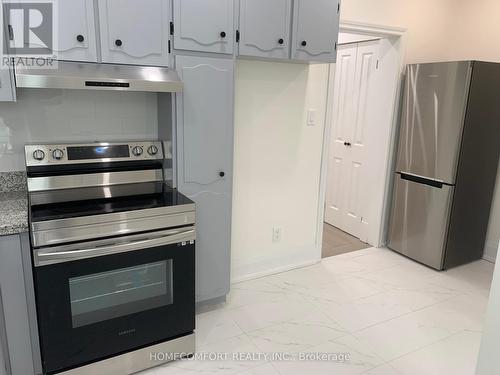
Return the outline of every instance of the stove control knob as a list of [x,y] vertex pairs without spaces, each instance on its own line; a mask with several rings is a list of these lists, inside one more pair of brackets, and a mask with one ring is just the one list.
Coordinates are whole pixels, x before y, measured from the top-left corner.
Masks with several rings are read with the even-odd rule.
[[158,153],[158,147],[154,145],[152,145],[148,147],[147,151],[149,155],[154,156]]
[[52,151],[52,157],[57,160],[61,160],[64,156],[64,152],[60,149],[56,149]]
[[39,149],[38,149],[33,152],[33,158],[38,161],[40,161],[44,159],[45,157],[45,152],[43,150]]
[[132,154],[135,156],[141,156],[143,153],[143,148],[140,146],[136,146],[132,148]]

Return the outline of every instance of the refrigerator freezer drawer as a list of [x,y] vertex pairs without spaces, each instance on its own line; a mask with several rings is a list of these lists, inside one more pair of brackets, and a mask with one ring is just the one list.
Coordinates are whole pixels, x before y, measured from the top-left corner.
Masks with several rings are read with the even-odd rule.
[[453,186],[445,185],[439,186],[411,181],[403,178],[400,174],[396,174],[395,179],[389,235],[389,248],[436,269],[442,269],[451,206],[454,190]]

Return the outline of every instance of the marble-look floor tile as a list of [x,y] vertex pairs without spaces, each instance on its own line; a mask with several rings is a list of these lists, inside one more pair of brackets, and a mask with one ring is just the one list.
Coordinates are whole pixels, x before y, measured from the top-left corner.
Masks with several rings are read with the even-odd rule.
[[321,263],[308,267],[294,270],[279,274],[273,275],[266,277],[266,281],[285,292],[297,293],[303,291],[320,287],[335,280],[341,279],[346,277],[346,275],[334,274],[322,263]]
[[356,277],[350,277],[310,289],[300,292],[304,297],[312,302],[320,305],[329,302],[340,304],[356,300],[365,297],[371,296],[389,290],[383,285],[375,281]]
[[268,363],[263,365],[262,365],[245,371],[240,373],[237,374],[239,375],[281,375],[273,366],[272,364]]
[[329,341],[317,346],[310,348],[305,352],[312,353],[325,353],[341,355],[349,354],[345,361],[288,361],[274,362],[273,364],[281,374],[292,375],[302,375],[306,374],[323,375],[353,375],[360,374],[379,365],[383,362],[380,357],[375,354],[371,348],[365,345],[350,334],[337,339]]
[[264,352],[273,352],[296,353],[329,340],[345,335],[347,333],[339,325],[320,312],[314,312],[312,314],[299,318],[248,333],[248,335],[256,346]]
[[356,337],[373,346],[378,354],[386,360],[390,360],[426,346],[464,330],[481,332],[486,302],[480,296],[460,295],[450,299],[371,327],[356,333]]
[[[201,360],[197,358],[190,360],[185,360],[174,362],[164,367],[165,372],[153,375],[170,375],[170,371],[176,374],[188,373],[187,371],[193,374],[224,374],[228,375],[237,374],[267,363],[264,359],[258,358],[250,360],[240,357],[234,358],[233,354],[259,353],[259,350],[246,335],[242,335],[233,338],[210,344],[200,347],[197,351],[198,357],[205,353],[214,357]],[[213,358],[218,355],[223,355],[228,357],[219,359]]]
[[268,281],[268,278],[262,278],[238,283],[232,285],[224,308],[229,309],[240,307],[257,303],[275,301],[286,298],[287,289],[273,284]]
[[390,289],[419,291],[423,292],[440,293],[449,295],[458,291],[453,288],[433,282],[435,278],[439,276],[439,272],[412,261],[407,260],[392,267],[377,271],[366,273],[358,277],[378,282]]
[[197,314],[196,319],[196,341],[197,345],[204,345],[241,335],[243,332],[232,318],[227,310],[223,309],[218,309],[218,310]]
[[403,356],[391,362],[390,365],[396,369],[403,375],[441,375],[445,374],[462,375],[473,375],[475,371],[481,338],[480,332],[462,331],[450,337],[419,350]]
[[324,302],[319,307],[323,312],[349,332],[356,332],[374,325],[408,313],[412,311],[408,305],[398,303],[394,301],[392,301],[385,292],[372,296],[341,304],[337,304]]
[[402,375],[401,372],[400,372],[389,364],[384,364],[380,366],[379,366],[362,373],[362,375]]
[[461,292],[468,292],[476,294],[481,294],[486,297],[488,297],[493,275],[494,264],[491,263],[484,260],[480,260],[475,262],[435,274],[429,281],[431,284],[455,290]]
[[228,310],[231,317],[244,332],[249,332],[274,325],[305,316],[315,311],[315,307],[306,301],[294,296],[287,296],[286,299],[279,298],[275,301],[261,302],[243,306],[235,309]]
[[482,331],[485,312],[486,313],[487,301],[483,296],[467,295],[460,295],[439,303],[428,307],[415,312],[413,316],[423,325],[439,327],[447,329],[451,333],[455,333],[462,330]]
[[416,315],[419,312],[415,312],[392,319],[357,332],[354,335],[366,344],[372,347],[376,353],[386,361],[391,360],[450,336],[454,331],[445,326],[439,326],[439,322],[433,321],[428,316]]
[[336,374],[395,375],[447,374],[472,375],[486,309],[493,267],[490,263],[480,261],[444,272],[438,272],[385,249],[370,248],[330,258],[312,266],[233,285],[226,303],[212,310],[197,315],[197,353],[252,353],[293,352],[351,353],[351,360],[344,363],[319,361],[274,361],[269,364],[269,358],[254,360],[196,360],[176,362],[146,371],[140,375],[228,374],[255,375]]

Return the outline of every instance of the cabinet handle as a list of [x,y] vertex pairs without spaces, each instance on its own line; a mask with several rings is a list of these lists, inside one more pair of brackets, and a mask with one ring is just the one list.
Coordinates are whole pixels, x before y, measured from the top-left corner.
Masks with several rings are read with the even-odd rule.
[[226,176],[225,175],[225,172],[221,171],[220,173],[219,171],[219,176],[222,177]]
[[77,35],[76,40],[77,38],[77,41],[81,43],[84,42],[85,39],[83,35],[79,34],[81,35]]
[[307,43],[305,40],[301,42],[301,45],[305,47],[306,45],[307,47]]
[[118,39],[116,40],[115,41],[115,45],[119,47],[122,46],[122,40]]
[[226,32],[222,31],[220,34],[221,39],[222,38],[225,38],[226,36]]
[[344,145],[347,146],[351,146],[351,143],[349,142],[344,142]]
[[278,44],[283,45],[284,44],[284,40],[285,39],[281,38],[278,40]]

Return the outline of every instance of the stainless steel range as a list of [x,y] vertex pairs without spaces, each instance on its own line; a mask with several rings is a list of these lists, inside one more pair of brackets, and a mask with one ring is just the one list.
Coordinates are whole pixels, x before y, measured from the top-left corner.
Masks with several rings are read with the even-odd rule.
[[151,352],[190,354],[194,352],[195,302],[195,204],[163,182],[163,148],[160,142],[125,142],[84,144],[30,145],[25,147],[30,205],[30,232],[33,258],[36,305],[42,368],[43,374],[130,374],[159,364],[151,360]]

